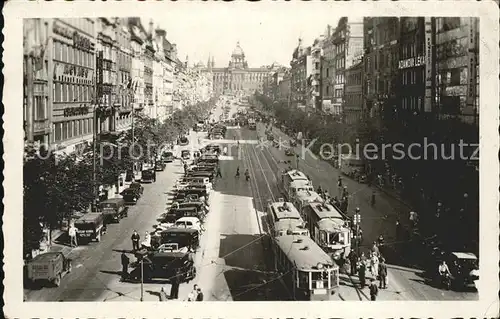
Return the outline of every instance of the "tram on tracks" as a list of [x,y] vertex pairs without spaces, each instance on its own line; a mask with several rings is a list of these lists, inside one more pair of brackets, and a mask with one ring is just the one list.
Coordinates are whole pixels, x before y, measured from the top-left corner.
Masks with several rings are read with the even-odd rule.
[[309,236],[303,235],[283,235],[273,239],[272,244],[274,255],[274,264],[275,268],[279,273],[294,300],[299,300],[322,301],[332,300],[336,290],[339,285],[339,268],[333,261],[330,256],[321,249]]
[[283,198],[279,198],[277,202],[269,202],[267,210],[267,220],[271,236],[276,237],[284,235],[304,235],[309,236],[309,232],[306,227],[305,223],[298,211],[291,202],[285,202]]

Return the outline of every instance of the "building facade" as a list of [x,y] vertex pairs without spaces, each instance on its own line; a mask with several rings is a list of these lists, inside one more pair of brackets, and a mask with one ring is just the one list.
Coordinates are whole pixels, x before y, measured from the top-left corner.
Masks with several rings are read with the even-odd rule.
[[435,24],[435,66],[436,70],[435,75],[436,88],[433,99],[436,101],[437,111],[441,117],[450,116],[457,116],[466,122],[478,124],[479,88],[479,23],[477,18],[461,17],[434,18]]
[[381,111],[384,107],[389,114],[393,114],[398,104],[397,98],[399,63],[399,55],[400,23],[399,18],[393,17],[371,17],[364,19],[364,78],[363,82],[364,86],[364,94],[363,111],[373,117],[380,115]]
[[144,81],[145,89],[144,87],[145,103],[145,108],[144,113],[149,117],[154,118],[156,115],[156,107],[154,102],[153,85],[153,64],[155,52],[150,34],[147,34],[144,44],[143,56],[144,62]]
[[291,101],[293,105],[301,108],[305,108],[307,103],[310,90],[310,77],[312,73],[312,66],[311,47],[304,48],[302,45],[302,39],[299,39],[298,47],[294,50],[290,64],[291,68]]
[[[48,84],[52,89],[48,99],[50,110],[50,120],[52,127],[50,141],[58,151],[71,152],[84,147],[86,143],[92,139],[94,128],[94,108],[97,102],[103,102],[96,99],[95,84],[95,74],[96,60],[95,51],[100,48],[96,43],[96,22],[91,19],[81,18],[70,18],[66,19],[49,19],[48,23],[50,32],[48,59],[48,70],[52,71],[49,77]],[[103,122],[109,125],[111,114],[107,113],[103,118]]]
[[323,53],[321,64],[321,89],[322,103],[321,107],[322,111],[327,113],[340,114],[340,109],[336,110],[332,110],[332,100],[334,96],[335,73],[335,57],[336,59],[335,50],[335,45],[332,40],[332,34],[334,30],[329,24],[326,29],[325,36],[322,49]]
[[139,18],[129,18],[128,24],[131,37],[132,65],[131,71],[132,89],[132,102],[134,113],[141,112],[143,111],[146,103],[145,98],[144,66],[143,51],[143,46],[146,35]]
[[216,68],[214,59],[210,60],[210,65],[206,67],[206,69],[210,68],[213,75],[212,81],[213,83],[213,90],[215,94],[251,95],[256,91],[263,93],[263,91],[265,80],[270,71],[267,67],[254,68],[250,68],[245,58],[245,55],[243,50],[238,42],[231,55],[231,59],[229,62],[228,67],[222,68]]
[[344,118],[347,123],[353,123],[360,119],[362,115],[363,107],[363,72],[364,66],[362,60],[356,64],[352,66],[345,71],[345,76],[344,99],[345,100],[344,107]]
[[117,99],[120,106],[115,114],[116,130],[121,131],[127,130],[131,128],[132,116],[132,92],[131,87],[132,57],[131,36],[126,19],[118,18],[116,21],[117,65]]
[[311,60],[312,68],[311,75],[309,81],[310,86],[308,99],[310,103],[307,105],[314,109],[321,110],[322,106],[322,100],[321,89],[322,85],[321,70],[321,66],[323,55],[322,46],[323,48],[324,37],[320,35],[320,38],[316,39],[313,44],[311,48]]
[[282,80],[279,83],[279,89],[278,87],[279,92],[278,94],[279,98],[277,98],[281,101],[285,101],[290,104],[291,98],[291,93],[292,79],[291,70],[287,68],[285,72],[284,72]]

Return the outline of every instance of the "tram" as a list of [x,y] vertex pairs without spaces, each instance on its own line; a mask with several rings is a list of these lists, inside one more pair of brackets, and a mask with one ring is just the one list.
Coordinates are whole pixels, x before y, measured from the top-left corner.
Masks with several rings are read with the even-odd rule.
[[339,285],[339,268],[333,261],[330,256],[323,251],[309,236],[301,235],[285,235],[274,238],[273,242],[274,262],[275,269],[281,274],[283,280],[294,300],[299,300],[322,301],[332,300],[335,292]]
[[306,227],[304,221],[297,210],[292,203],[286,202],[281,198],[276,202],[270,202],[267,211],[267,220],[271,236],[276,237],[284,235],[304,235],[308,236],[309,232]]

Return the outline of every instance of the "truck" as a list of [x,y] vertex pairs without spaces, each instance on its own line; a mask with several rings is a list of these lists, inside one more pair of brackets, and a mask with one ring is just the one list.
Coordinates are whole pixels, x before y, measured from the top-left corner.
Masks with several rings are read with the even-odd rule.
[[27,263],[27,279],[32,284],[36,282],[48,282],[53,284],[54,286],[59,287],[63,276],[70,272],[72,268],[70,259],[66,258],[61,252],[47,252],[37,256]]
[[282,176],[278,183],[278,188],[288,201],[294,202],[297,193],[304,191],[314,191],[312,183],[306,175],[300,171],[293,169],[289,170],[285,170],[277,174]]
[[351,229],[349,226],[348,218],[334,207],[323,202],[313,202],[305,206],[302,211],[305,220],[312,238],[324,251],[331,255],[335,261],[345,260],[350,252],[351,246]]
[[85,214],[74,222],[74,227],[78,229],[77,234],[79,242],[90,242],[94,240],[97,242],[100,242],[102,235],[105,231],[104,216],[102,213],[96,212],[91,212]]
[[354,177],[357,175],[355,174],[363,175],[365,170],[365,168],[364,161],[358,156],[350,154],[341,154],[339,157],[339,168],[342,174],[343,174],[349,177]]

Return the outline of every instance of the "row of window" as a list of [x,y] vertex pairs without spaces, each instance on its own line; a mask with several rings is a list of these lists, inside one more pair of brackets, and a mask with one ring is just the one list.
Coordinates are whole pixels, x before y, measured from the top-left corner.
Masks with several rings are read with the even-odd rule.
[[117,54],[118,58],[118,65],[127,67],[131,67],[132,63],[132,58],[131,56],[127,54],[122,52],[118,52]]
[[54,59],[59,61],[91,68],[94,68],[95,63],[94,56],[93,52],[89,52],[76,48],[71,45],[55,40],[54,39],[53,44]]
[[401,71],[402,83],[404,85],[421,84],[425,83],[425,68],[421,68],[418,70],[415,69],[411,70],[403,70]]
[[43,120],[47,119],[48,115],[47,113],[48,97],[46,96],[35,96],[33,97],[34,109],[33,107],[34,112],[33,116],[34,120]]
[[345,79],[345,78],[344,74],[337,74],[335,78],[335,83],[338,84],[343,84]]
[[53,85],[53,102],[90,102],[93,96],[94,92],[94,86],[90,85],[73,84],[54,82]]
[[416,110],[420,111],[423,107],[423,97],[421,96],[415,97],[417,96],[405,96],[407,97],[403,97],[401,101],[402,109],[409,110]]
[[361,107],[361,106],[363,103],[363,98],[361,93],[346,93],[345,98],[345,104],[351,106],[357,106]]
[[423,39],[411,39],[414,40],[410,43],[404,43],[400,44],[400,49],[401,59],[403,60],[409,58],[420,56],[424,56],[425,54],[425,45],[424,41],[421,40]]
[[94,33],[94,28],[95,22],[88,18],[61,18],[58,20],[60,20],[88,34],[89,35],[93,35]]
[[360,73],[352,73],[354,74],[349,74],[347,78],[346,84],[349,85],[361,85],[362,83],[362,74]]
[[463,67],[461,68],[457,68],[445,70],[439,72],[438,79],[442,85],[448,86],[463,85],[467,84],[468,80],[468,69],[467,67]]
[[342,59],[337,59],[336,62],[336,67],[337,69],[344,68],[345,66],[345,58],[340,58]]
[[92,134],[93,132],[93,120],[94,119],[90,118],[83,119],[63,122],[58,122],[53,124],[54,142],[58,142],[78,137],[83,135]]

